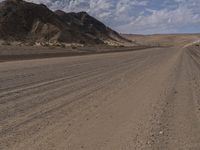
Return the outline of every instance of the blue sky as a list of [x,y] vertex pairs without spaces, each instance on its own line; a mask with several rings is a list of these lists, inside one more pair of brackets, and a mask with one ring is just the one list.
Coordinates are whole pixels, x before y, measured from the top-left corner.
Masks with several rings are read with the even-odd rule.
[[43,3],[53,10],[60,9],[68,12],[73,11],[77,12],[80,11],[86,11],[91,15],[97,18],[106,24],[119,32],[124,33],[146,34],[165,33],[191,33],[200,32],[200,0],[27,0],[38,3]]

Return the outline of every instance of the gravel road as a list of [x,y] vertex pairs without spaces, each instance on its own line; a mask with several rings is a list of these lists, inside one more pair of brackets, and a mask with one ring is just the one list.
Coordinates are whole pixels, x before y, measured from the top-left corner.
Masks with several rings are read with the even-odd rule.
[[172,47],[170,48],[155,48],[137,51],[70,57],[66,57],[4,62],[0,63],[0,149],[3,150],[166,150],[200,150],[200,50],[194,49],[184,49],[180,47]]

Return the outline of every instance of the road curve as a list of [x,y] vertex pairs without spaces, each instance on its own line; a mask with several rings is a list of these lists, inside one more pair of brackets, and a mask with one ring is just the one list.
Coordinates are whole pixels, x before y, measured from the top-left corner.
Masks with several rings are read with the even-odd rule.
[[124,52],[63,58],[42,59],[0,63],[0,149],[5,150],[135,150],[196,150],[200,150],[200,51],[192,49],[185,49],[178,47],[170,48],[158,48],[129,52]]

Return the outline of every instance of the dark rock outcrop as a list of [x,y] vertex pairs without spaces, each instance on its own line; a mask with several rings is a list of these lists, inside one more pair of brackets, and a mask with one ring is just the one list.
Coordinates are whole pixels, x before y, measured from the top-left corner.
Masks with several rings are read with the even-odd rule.
[[125,40],[127,39],[122,38],[118,33],[107,27],[102,23],[96,19],[92,17],[85,12],[73,13],[66,13],[62,11],[58,10],[54,12],[47,8],[45,5],[41,4],[40,5],[20,0],[7,0],[0,3],[0,39],[6,40],[29,41],[54,41],[70,43],[72,42],[83,43],[103,43],[104,40],[112,40],[116,41]]

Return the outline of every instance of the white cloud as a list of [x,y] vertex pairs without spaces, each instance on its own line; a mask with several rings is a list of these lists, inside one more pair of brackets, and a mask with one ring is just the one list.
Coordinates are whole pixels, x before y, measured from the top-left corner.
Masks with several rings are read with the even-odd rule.
[[185,31],[180,31],[180,29],[193,25],[195,25],[200,24],[200,14],[196,13],[193,12],[193,9],[191,9],[184,5],[180,5],[177,9],[173,10],[164,9],[160,10],[147,10],[152,14],[145,16],[140,16],[133,20],[128,24],[118,26],[116,29],[123,32],[130,32],[130,31],[134,33],[142,33],[141,30],[144,33],[152,34],[153,33],[159,33],[178,32],[183,32]]

